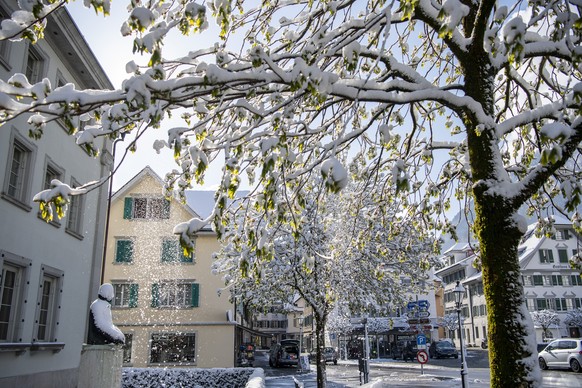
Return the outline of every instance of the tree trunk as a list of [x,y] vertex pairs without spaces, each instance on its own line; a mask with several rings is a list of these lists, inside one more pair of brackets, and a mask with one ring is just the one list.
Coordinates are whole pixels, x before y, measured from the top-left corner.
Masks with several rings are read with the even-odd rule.
[[489,355],[491,374],[491,387],[535,387],[539,373],[537,362],[537,353],[534,353],[535,337],[532,331],[531,317],[525,306],[525,300],[521,283],[517,249],[522,234],[512,220],[512,213],[501,204],[490,203],[485,206],[477,201],[476,206],[477,219],[476,228],[480,244],[484,290],[486,298],[488,323]]
[[316,319],[315,325],[316,339],[316,360],[317,382],[317,388],[325,388],[327,379],[326,378],[326,363],[323,357],[323,352],[325,345],[325,319]]
[[[481,121],[466,112],[464,119],[467,131],[467,141],[470,159],[476,217],[475,232],[479,241],[484,290],[487,308],[491,387],[535,387],[539,379],[539,368],[535,351],[535,340],[531,318],[526,308],[522,285],[520,281],[520,268],[518,260],[518,244],[523,234],[519,229],[514,218],[519,207],[518,204],[491,189],[501,184],[508,184],[509,178],[501,167],[504,163],[498,146],[499,140],[494,128],[477,128]],[[485,113],[495,118],[494,95],[494,84],[495,68],[491,65],[488,54],[477,44],[472,47],[471,55],[464,58],[465,88],[467,95],[479,102]]]

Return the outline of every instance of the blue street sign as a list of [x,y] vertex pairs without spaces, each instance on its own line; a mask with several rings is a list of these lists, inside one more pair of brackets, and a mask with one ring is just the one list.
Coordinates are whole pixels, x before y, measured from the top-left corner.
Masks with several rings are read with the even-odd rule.
[[413,309],[417,307],[417,303],[415,302],[410,302],[407,304],[407,308],[410,309],[408,310]]
[[417,303],[420,308],[428,309],[430,305],[428,301],[429,300],[419,300]]
[[422,347],[426,346],[427,339],[425,335],[424,334],[420,334],[418,335],[417,336],[417,345],[418,347]]

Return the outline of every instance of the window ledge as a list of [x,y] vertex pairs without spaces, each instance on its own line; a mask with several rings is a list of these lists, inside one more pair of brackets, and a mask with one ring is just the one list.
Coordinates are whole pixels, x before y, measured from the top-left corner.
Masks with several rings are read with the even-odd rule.
[[84,238],[84,236],[68,228],[65,228],[65,232],[70,235],[80,240],[83,240]]
[[61,342],[32,342],[30,350],[33,351],[52,351],[53,353],[57,353],[61,351],[65,346],[65,343]]
[[9,202],[22,209],[28,212],[32,211],[32,207],[29,205],[16,198],[9,195],[3,192],[2,191],[1,196],[1,197]]
[[30,343],[23,343],[19,342],[17,343],[0,343],[0,352],[13,352],[17,355],[21,355],[22,354],[31,348],[32,344]]

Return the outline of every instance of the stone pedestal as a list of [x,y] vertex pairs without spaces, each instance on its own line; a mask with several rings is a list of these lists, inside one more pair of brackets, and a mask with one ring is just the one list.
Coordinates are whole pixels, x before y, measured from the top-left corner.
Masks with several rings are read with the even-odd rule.
[[122,345],[106,344],[108,345],[87,345],[83,345],[79,370],[79,378],[78,387],[89,388],[117,388],[121,387],[121,376],[123,357]]

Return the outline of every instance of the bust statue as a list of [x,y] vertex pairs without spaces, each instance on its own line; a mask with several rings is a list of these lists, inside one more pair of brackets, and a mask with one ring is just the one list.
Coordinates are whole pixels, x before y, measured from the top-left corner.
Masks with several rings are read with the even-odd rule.
[[93,345],[114,344],[125,344],[125,339],[124,334],[112,323],[111,302],[114,297],[114,290],[112,285],[108,283],[104,283],[99,287],[98,299],[94,300],[90,307],[90,311],[87,344]]

